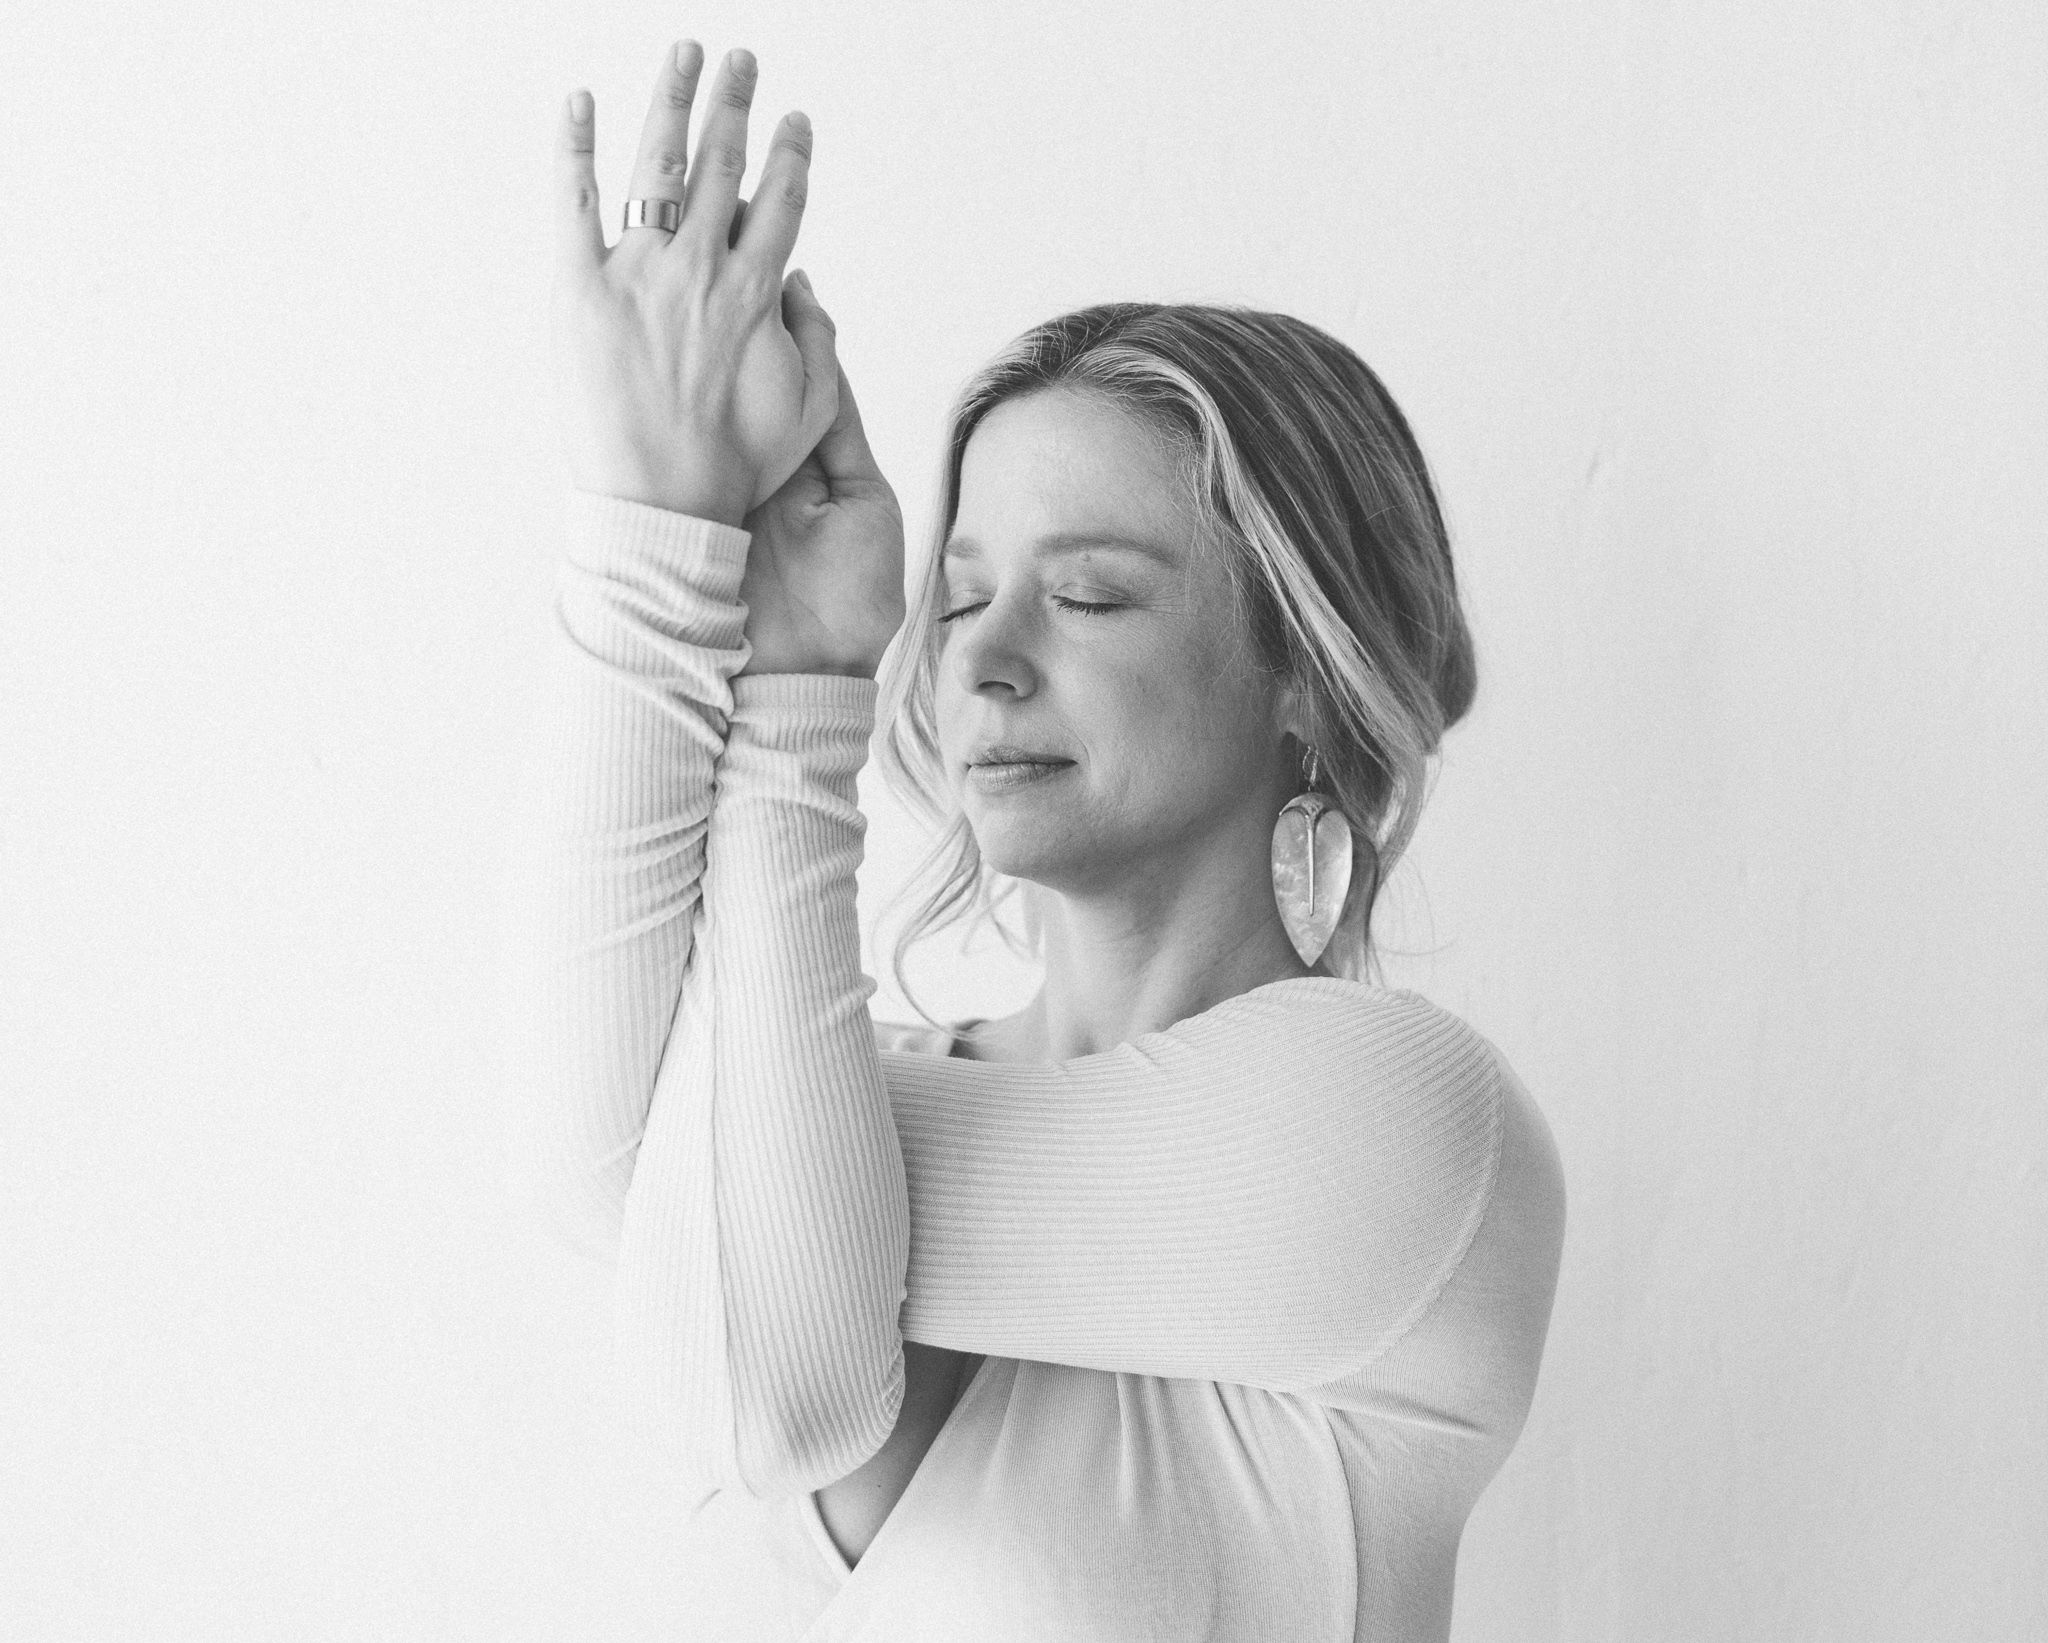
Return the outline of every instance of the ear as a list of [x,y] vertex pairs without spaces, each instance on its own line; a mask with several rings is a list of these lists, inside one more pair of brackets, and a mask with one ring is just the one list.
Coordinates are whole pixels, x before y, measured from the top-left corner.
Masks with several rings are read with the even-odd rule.
[[1273,710],[1273,722],[1277,733],[1291,736],[1306,746],[1316,741],[1315,715],[1308,694],[1292,684],[1284,684],[1276,691]]

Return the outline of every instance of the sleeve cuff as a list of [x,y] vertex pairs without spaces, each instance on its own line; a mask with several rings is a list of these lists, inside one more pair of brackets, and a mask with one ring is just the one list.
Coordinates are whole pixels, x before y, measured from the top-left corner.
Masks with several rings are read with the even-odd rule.
[[733,698],[732,725],[752,728],[755,739],[796,746],[821,736],[856,735],[864,741],[872,734],[879,691],[878,680],[853,675],[805,674],[739,675],[730,680]]
[[566,557],[579,568],[598,575],[616,575],[622,571],[647,570],[655,572],[663,579],[685,577],[699,593],[724,603],[736,602],[751,538],[745,530],[627,499],[576,489],[569,495]]

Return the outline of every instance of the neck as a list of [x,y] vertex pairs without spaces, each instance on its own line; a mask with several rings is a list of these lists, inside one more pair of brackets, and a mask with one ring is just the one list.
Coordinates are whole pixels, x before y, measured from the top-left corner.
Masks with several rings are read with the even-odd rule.
[[1031,1004],[1009,1022],[1015,1051],[1024,1059],[1049,1061],[1102,1052],[1147,1032],[1158,1031],[1255,987],[1281,980],[1331,974],[1325,965],[1305,966],[1293,948],[1274,902],[1264,841],[1220,840],[1211,860],[1173,862],[1161,871],[1131,873],[1110,892],[1088,895],[1036,889],[1044,924],[1045,983]]

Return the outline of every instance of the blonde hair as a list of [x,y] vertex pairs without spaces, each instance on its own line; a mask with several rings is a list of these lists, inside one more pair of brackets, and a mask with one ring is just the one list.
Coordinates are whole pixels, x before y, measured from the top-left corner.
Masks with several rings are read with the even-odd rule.
[[954,404],[931,555],[881,676],[880,710],[887,727],[877,759],[892,788],[940,834],[898,899],[912,900],[911,913],[891,950],[891,973],[920,1016],[932,1024],[903,979],[904,955],[922,937],[964,919],[987,920],[1012,950],[1038,957],[1039,928],[1028,902],[1021,943],[997,914],[1018,883],[988,869],[947,784],[937,736],[935,686],[943,637],[941,551],[956,517],[963,456],[977,425],[999,403],[1056,387],[1094,392],[1154,427],[1177,458],[1210,539],[1221,544],[1241,633],[1257,663],[1303,692],[1322,772],[1317,786],[1335,795],[1354,825],[1355,874],[1326,960],[1337,974],[1366,981],[1375,964],[1370,918],[1380,889],[1414,833],[1426,795],[1429,765],[1444,732],[1469,710],[1477,671],[1434,485],[1403,415],[1374,373],[1346,345],[1310,324],[1278,313],[1203,305],[1119,303],[1091,307],[1041,323],[1017,339],[970,380]]

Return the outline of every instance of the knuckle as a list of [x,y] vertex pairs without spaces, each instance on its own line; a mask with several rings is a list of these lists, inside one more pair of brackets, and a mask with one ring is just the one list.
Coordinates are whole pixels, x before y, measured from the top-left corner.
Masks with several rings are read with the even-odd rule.
[[685,152],[677,147],[660,147],[650,158],[650,167],[656,175],[666,178],[678,177],[684,174],[687,162]]
[[806,204],[808,193],[807,180],[800,176],[784,178],[777,187],[777,201],[783,209],[793,213],[801,212]]
[[715,140],[705,147],[699,157],[699,164],[720,177],[736,178],[744,173],[745,165],[744,149],[729,140]]
[[695,87],[692,81],[677,81],[666,84],[661,93],[663,104],[672,112],[687,114],[693,105]]

